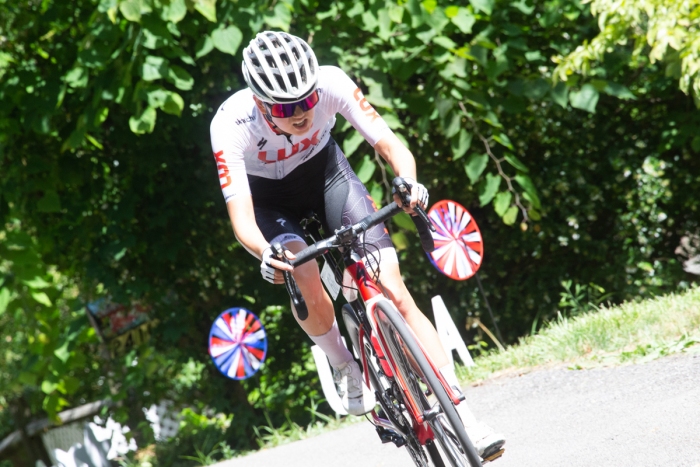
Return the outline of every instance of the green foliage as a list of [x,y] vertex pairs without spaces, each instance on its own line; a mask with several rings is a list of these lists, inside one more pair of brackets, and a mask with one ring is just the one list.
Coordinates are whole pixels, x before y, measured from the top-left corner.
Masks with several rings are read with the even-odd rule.
[[[700,5],[694,2],[659,0],[640,0],[628,2],[621,2],[613,0],[590,0],[592,13],[598,17],[598,24],[600,31],[597,36],[587,41],[565,56],[557,56],[554,61],[559,63],[554,75],[564,81],[576,73],[594,76],[600,75],[604,68],[594,66],[601,62],[608,53],[617,48],[627,49],[632,66],[644,67],[644,54],[651,63],[664,62],[667,75],[676,78],[682,91],[693,96],[696,106],[700,107],[700,30],[698,21],[700,17]],[[624,96],[634,97],[623,88]],[[589,88],[588,94],[594,95],[594,91]]]
[[573,316],[598,309],[600,305],[610,298],[613,295],[605,292],[605,289],[593,283],[581,285],[576,283],[572,291],[572,280],[562,281],[562,286],[565,291],[560,293],[559,307],[569,315]]
[[[292,317],[284,289],[261,282],[256,261],[234,241],[218,185],[209,140],[209,123],[220,103],[244,84],[240,72],[241,48],[262,28],[284,29],[309,40],[322,63],[340,65],[360,84],[366,97],[415,154],[420,181],[431,189],[431,200],[453,199],[465,205],[479,224],[485,243],[485,260],[479,273],[503,334],[510,343],[530,331],[534,320],[549,321],[556,316],[563,281],[600,285],[617,301],[667,292],[692,282],[673,253],[681,237],[700,230],[698,113],[663,65],[675,63],[673,43],[654,63],[622,46],[598,57],[586,80],[573,72],[562,82],[550,57],[567,57],[600,32],[587,7],[576,0],[551,0],[543,2],[479,0],[457,5],[432,1],[317,2],[309,0],[216,2],[212,0],[92,0],[28,2],[0,1],[0,231],[0,321],[5,335],[0,351],[9,364],[0,368],[3,406],[18,397],[28,400],[35,418],[87,401],[109,399],[114,417],[130,424],[141,446],[154,441],[139,409],[166,398],[199,414],[235,414],[235,421],[225,432],[215,427],[190,434],[176,455],[209,455],[222,440],[235,450],[255,447],[255,426],[304,426],[314,417],[305,409],[321,397],[307,338]],[[223,309],[244,305],[259,314],[269,334],[268,360],[259,374],[241,383],[223,378],[212,365],[205,346],[210,324]],[[388,227],[401,250],[402,272],[421,309],[430,310],[429,297],[441,294],[457,321],[487,313],[475,282],[452,282],[433,269],[420,251],[410,220],[398,220]],[[121,304],[136,300],[153,305],[152,317],[158,320],[150,341],[114,359],[104,355],[84,313],[84,303],[106,294]],[[388,199],[391,174],[353,128],[340,119],[334,134],[379,205]],[[13,418],[3,410],[1,432],[14,430]],[[198,437],[210,429],[207,445]]]
[[76,288],[68,279],[43,263],[36,241],[25,230],[19,220],[8,224],[6,230],[0,230],[0,326],[3,330],[5,364],[0,367],[0,392],[9,405],[15,398],[25,397],[45,410],[49,417],[56,420],[58,412],[71,404],[70,400],[77,394],[81,395],[91,393],[84,386],[84,377],[95,375],[91,359],[85,351],[96,343],[95,332],[87,323],[85,313],[76,297]]

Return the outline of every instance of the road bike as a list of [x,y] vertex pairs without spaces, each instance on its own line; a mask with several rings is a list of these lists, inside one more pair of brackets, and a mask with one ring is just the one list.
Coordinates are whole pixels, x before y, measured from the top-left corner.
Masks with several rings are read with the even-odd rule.
[[[362,366],[366,385],[374,391],[378,405],[368,416],[383,443],[393,442],[398,447],[405,446],[417,467],[430,467],[429,458],[434,467],[474,467],[482,465],[482,461],[468,436],[455,406],[464,400],[464,396],[457,388],[453,389],[447,383],[391,300],[382,291],[381,286],[351,246],[359,244],[367,255],[373,255],[372,246],[364,243],[364,231],[404,211],[395,201],[353,225],[344,226],[326,239],[320,233],[320,222],[311,214],[302,224],[306,234],[314,243],[297,253],[295,260],[287,260],[280,244],[272,245],[277,257],[296,267],[321,256],[331,269],[336,283],[341,287],[348,303],[342,306],[342,317]],[[417,208],[418,216],[412,216],[418,228],[424,249],[432,251],[432,238],[427,228],[432,226],[425,212]],[[307,314],[306,306],[291,273],[284,272],[285,283],[299,316]],[[394,181],[395,190],[405,206],[410,200],[410,187],[398,176]]]

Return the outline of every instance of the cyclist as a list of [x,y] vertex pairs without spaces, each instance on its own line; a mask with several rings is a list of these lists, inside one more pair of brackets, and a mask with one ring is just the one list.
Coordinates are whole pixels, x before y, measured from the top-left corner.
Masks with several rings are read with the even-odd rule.
[[[300,316],[293,310],[296,319],[306,333],[326,354],[332,367],[339,394],[348,413],[358,415],[371,411],[376,403],[373,393],[364,384],[360,368],[341,340],[332,302],[322,285],[316,261],[294,268],[272,256],[271,244],[280,243],[293,254],[306,247],[300,221],[310,209],[317,213],[327,233],[358,220],[375,211],[371,197],[351,168],[345,156],[330,134],[338,112],[354,126],[398,175],[411,184],[411,205],[403,207],[409,214],[418,202],[424,208],[428,200],[427,188],[416,181],[416,168],[413,156],[364,97],[359,87],[338,67],[318,65],[314,52],[303,39],[283,32],[264,31],[258,34],[243,51],[242,69],[247,88],[235,93],[220,106],[211,124],[211,139],[222,189],[235,236],[244,247],[261,261],[260,267],[263,278],[274,284],[284,284],[282,271],[291,271],[308,307],[308,316]],[[432,324],[417,307],[401,278],[397,256],[386,229],[381,224],[366,232],[365,241],[378,247],[380,253],[362,258],[371,270],[378,270],[381,284],[424,346],[449,383],[458,390],[459,384]],[[459,408],[469,434],[482,457],[497,452],[506,441],[484,424],[476,421],[464,402]]]

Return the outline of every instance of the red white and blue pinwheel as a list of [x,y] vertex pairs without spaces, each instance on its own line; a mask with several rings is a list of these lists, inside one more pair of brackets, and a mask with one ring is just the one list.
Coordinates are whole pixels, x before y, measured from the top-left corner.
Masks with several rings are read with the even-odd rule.
[[428,212],[428,216],[436,227],[436,231],[432,233],[435,245],[435,250],[429,254],[430,260],[439,271],[451,278],[457,280],[465,280],[471,277],[476,273],[483,261],[483,243],[480,231],[475,221],[468,211],[458,203],[450,200],[442,200],[435,204]]
[[222,312],[212,325],[209,337],[209,353],[215,365],[225,376],[237,380],[247,379],[256,373],[265,360],[267,349],[267,339],[265,329],[256,315],[244,308],[232,308]]

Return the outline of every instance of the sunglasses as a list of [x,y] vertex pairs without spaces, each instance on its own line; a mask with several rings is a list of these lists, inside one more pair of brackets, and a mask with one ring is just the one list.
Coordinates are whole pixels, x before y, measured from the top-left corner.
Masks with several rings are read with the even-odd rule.
[[270,112],[271,116],[277,118],[288,118],[293,116],[298,105],[305,112],[315,107],[319,101],[318,91],[314,89],[314,92],[304,99],[296,102],[288,103],[276,103],[274,104],[264,103]]

